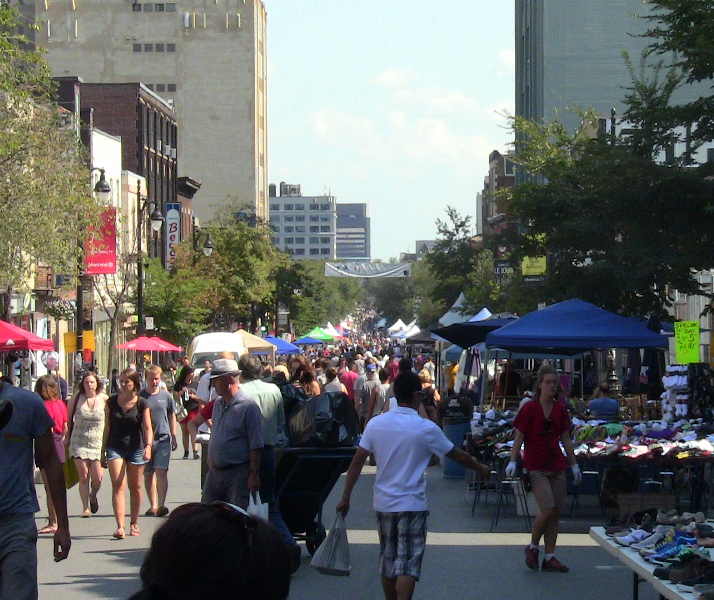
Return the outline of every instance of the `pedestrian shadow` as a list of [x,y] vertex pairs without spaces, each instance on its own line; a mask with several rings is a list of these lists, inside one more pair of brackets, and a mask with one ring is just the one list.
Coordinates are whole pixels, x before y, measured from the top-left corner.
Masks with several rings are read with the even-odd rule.
[[[142,588],[138,571],[125,573],[117,573],[106,575],[91,575],[87,574],[77,575],[64,575],[61,581],[40,584],[40,597],[47,597],[51,595],[50,589],[59,586],[69,586],[78,592],[90,594],[94,597],[114,600],[118,599],[125,600]],[[48,588],[46,595],[41,592],[44,587]]]

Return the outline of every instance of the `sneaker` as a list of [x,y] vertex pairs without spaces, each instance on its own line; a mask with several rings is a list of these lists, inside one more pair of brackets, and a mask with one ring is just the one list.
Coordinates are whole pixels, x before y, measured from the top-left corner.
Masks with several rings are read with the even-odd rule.
[[646,548],[653,548],[658,543],[665,538],[667,534],[674,531],[671,526],[660,525],[655,528],[653,533],[648,537],[635,544],[631,544],[630,547],[638,550]]
[[635,543],[637,543],[651,536],[649,532],[642,529],[635,529],[629,535],[614,538],[616,543],[623,546],[629,546]]
[[525,562],[527,567],[532,570],[536,571],[538,570],[539,552],[538,548],[532,548],[529,544],[525,549]]
[[553,557],[547,561],[544,559],[541,565],[541,571],[548,572],[556,572],[565,573],[569,572],[569,568],[558,561],[557,557]]
[[186,460],[189,458],[189,452],[187,451],[185,451],[183,455],[183,459]]

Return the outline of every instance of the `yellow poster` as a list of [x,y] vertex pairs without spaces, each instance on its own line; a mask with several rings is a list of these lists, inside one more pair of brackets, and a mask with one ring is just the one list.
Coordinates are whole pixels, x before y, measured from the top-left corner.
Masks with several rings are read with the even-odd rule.
[[524,257],[521,265],[522,275],[527,277],[530,276],[542,276],[546,274],[547,268],[547,256],[536,256],[534,257]]
[[[64,347],[66,353],[73,353],[77,352],[77,344],[75,332],[68,332],[64,334]],[[87,330],[83,332],[82,341],[84,350],[96,351],[94,332],[93,330]]]

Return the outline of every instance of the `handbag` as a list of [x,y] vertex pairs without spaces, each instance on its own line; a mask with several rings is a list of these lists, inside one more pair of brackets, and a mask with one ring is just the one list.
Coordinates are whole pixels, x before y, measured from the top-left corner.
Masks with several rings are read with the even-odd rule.
[[79,477],[74,460],[69,455],[69,448],[66,448],[65,453],[65,460],[63,464],[63,469],[65,484],[65,488],[69,489],[78,483]]
[[184,403],[181,396],[185,392],[183,391],[174,394],[175,412],[175,416],[177,421],[181,422],[188,416],[188,412],[185,407]]
[[349,553],[349,546],[346,527],[343,515],[339,513],[336,516],[333,526],[325,539],[316,551],[310,563],[311,567],[316,568],[319,572],[327,575],[346,576],[350,575],[351,569]]
[[262,503],[259,492],[250,493],[250,497],[247,512],[251,516],[259,518],[267,521],[269,517],[269,507],[268,503]]

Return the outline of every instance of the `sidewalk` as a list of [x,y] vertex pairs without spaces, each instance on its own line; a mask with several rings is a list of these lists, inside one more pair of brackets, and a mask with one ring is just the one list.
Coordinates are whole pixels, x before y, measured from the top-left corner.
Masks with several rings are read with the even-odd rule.
[[[444,480],[438,468],[429,468],[428,475],[431,512],[422,579],[418,585],[415,599],[469,599],[598,600],[630,597],[632,584],[631,572],[617,563],[589,539],[586,522],[566,523],[560,541],[559,558],[573,569],[568,575],[528,572],[523,563],[523,546],[529,541],[526,533],[504,533],[518,530],[520,520],[505,518],[499,526],[500,533],[488,533],[492,507],[479,507],[473,519],[464,492],[464,481]],[[141,537],[111,540],[115,525],[111,510],[111,487],[108,475],[100,491],[100,513],[88,519],[78,518],[81,507],[76,487],[69,491],[73,545],[69,560],[54,564],[51,555],[51,540],[45,535],[38,543],[40,598],[53,600],[98,598],[127,599],[139,586],[139,568],[153,532],[164,519],[140,517]],[[351,510],[347,520],[351,545],[352,575],[346,578],[323,576],[310,568],[307,552],[303,551],[303,566],[293,578],[290,598],[297,600],[350,600],[382,598],[377,567],[378,544],[371,504],[371,491],[374,467],[366,467],[353,495]],[[199,499],[199,461],[177,459],[171,462],[168,508]],[[329,529],[342,487],[341,480],[325,506],[324,523]],[[656,600],[657,594],[642,585],[640,600]],[[37,485],[42,510],[39,515],[46,515],[43,486]],[[142,515],[148,506],[143,498]],[[37,518],[41,527],[45,518]]]

